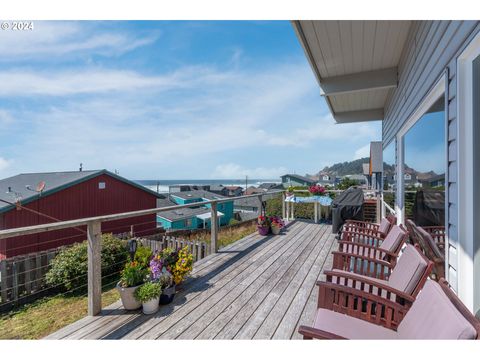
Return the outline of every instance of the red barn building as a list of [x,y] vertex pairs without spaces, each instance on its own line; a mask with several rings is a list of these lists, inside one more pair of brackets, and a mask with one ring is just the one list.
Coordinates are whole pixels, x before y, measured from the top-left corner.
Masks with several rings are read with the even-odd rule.
[[[138,184],[105,170],[83,171],[23,174],[0,180],[0,230],[8,229],[74,219],[147,209],[156,207],[157,199],[162,196]],[[0,240],[0,259],[48,249],[81,241],[86,240],[86,226],[80,228],[59,230],[50,232],[9,238]],[[156,214],[142,216],[102,223],[102,232],[122,233],[129,232],[132,226],[136,235],[146,235],[156,232]],[[45,185],[43,191],[39,192],[34,191],[42,181]],[[19,199],[23,209],[7,203],[14,203]]]

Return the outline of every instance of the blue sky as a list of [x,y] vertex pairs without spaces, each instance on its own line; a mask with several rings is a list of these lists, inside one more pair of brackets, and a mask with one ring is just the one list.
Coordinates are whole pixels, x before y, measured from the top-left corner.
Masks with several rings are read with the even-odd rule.
[[368,154],[369,141],[382,139],[380,122],[348,125],[336,125],[327,108],[306,58],[290,23],[285,21],[251,22],[180,22],[176,21],[120,22],[36,22],[32,32],[0,32],[0,177],[29,172],[76,170],[81,161],[86,169],[118,169],[121,175],[135,179],[167,179],[232,178],[275,178],[285,172],[312,173],[335,162],[351,160]]

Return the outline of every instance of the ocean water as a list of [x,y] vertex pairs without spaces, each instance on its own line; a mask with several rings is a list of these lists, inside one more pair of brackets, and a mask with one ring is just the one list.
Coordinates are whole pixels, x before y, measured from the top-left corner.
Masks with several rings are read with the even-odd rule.
[[[204,179],[190,180],[181,179],[177,180],[134,180],[135,182],[152,190],[161,193],[168,193],[170,185],[212,185],[235,186],[239,186],[245,189],[245,179],[212,179],[208,180]],[[257,186],[263,183],[267,182],[274,183],[281,183],[280,179],[248,179],[247,186]]]

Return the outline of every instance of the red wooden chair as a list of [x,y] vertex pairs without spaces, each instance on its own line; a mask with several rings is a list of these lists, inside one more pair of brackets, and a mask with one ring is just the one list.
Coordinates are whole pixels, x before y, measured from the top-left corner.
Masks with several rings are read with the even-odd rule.
[[397,258],[401,248],[408,238],[408,233],[402,225],[398,226],[395,224],[384,239],[372,235],[367,238],[363,237],[364,241],[370,244],[348,240],[349,241],[339,241],[339,247],[338,251],[333,251],[333,269],[337,269],[347,271],[354,272],[358,274],[376,277],[383,279],[382,274],[395,266]]
[[[433,272],[437,279],[445,277],[445,245],[444,234],[440,236],[441,230],[439,227],[431,227],[425,228],[417,226],[413,221],[407,220],[406,222],[409,229],[411,241],[419,246],[429,260],[431,260],[434,264],[434,268]],[[436,242],[432,236],[432,233],[436,236],[437,240]],[[441,240],[443,235],[443,241]]]
[[320,294],[330,291],[347,294],[353,299],[354,294],[357,298],[357,302],[365,305],[354,307],[354,301],[348,301],[349,311],[345,314],[318,307],[313,326],[300,326],[299,331],[305,339],[465,339],[478,339],[480,332],[480,321],[470,312],[449,287],[448,283],[442,278],[439,283],[429,279],[408,311],[400,304],[390,299],[355,288],[329,283],[319,283],[320,289]]
[[347,220],[343,226],[341,235],[340,240],[348,241],[352,237],[361,235],[374,236],[381,238],[385,238],[392,226],[396,224],[396,217],[389,215],[388,217],[382,219],[382,220],[379,224],[362,221],[352,220]]

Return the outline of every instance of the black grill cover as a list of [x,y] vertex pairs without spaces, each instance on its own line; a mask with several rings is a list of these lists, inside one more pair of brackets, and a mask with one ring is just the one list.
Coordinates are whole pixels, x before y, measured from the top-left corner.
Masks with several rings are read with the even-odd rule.
[[444,191],[436,190],[420,190],[416,192],[413,208],[413,221],[419,226],[445,226],[445,195]]
[[338,233],[345,221],[350,219],[357,220],[363,220],[364,218],[363,212],[364,200],[363,192],[360,188],[351,187],[350,188],[341,193],[333,200],[332,205],[332,233]]

